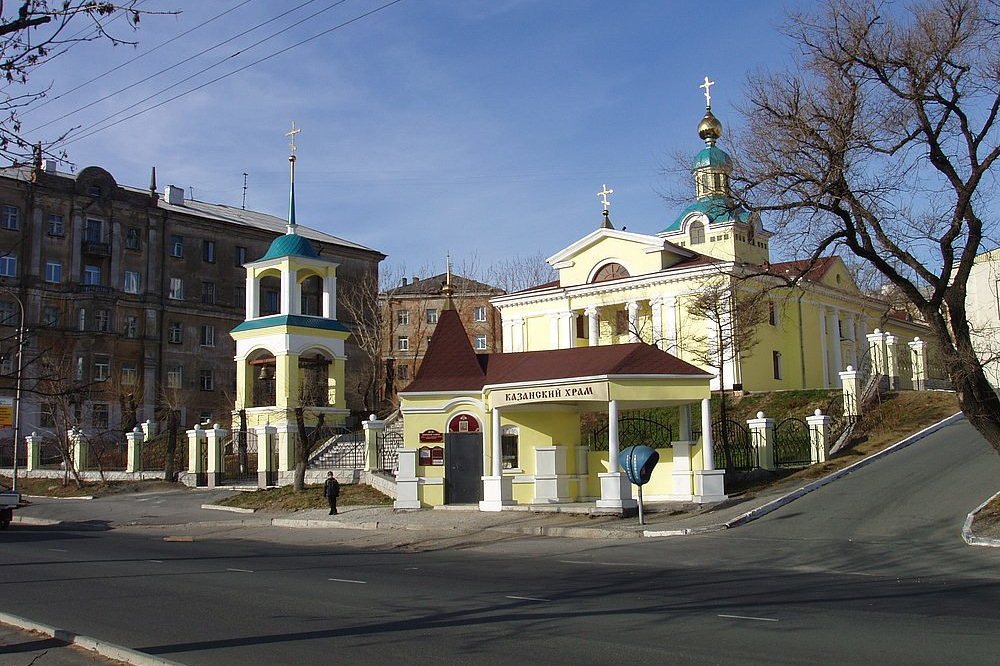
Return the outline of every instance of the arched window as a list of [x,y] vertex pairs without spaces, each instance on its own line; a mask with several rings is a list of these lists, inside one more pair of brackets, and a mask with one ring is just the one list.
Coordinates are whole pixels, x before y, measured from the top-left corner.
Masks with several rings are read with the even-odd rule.
[[689,230],[690,242],[691,245],[702,244],[705,242],[705,232],[704,225],[700,222],[694,222],[690,224]]
[[592,280],[594,283],[612,280],[629,277],[630,275],[626,268],[620,264],[615,262],[610,262],[601,267],[597,272]]
[[302,315],[317,316],[321,315],[323,288],[323,280],[318,276],[313,275],[302,280],[301,285],[301,294],[300,311]]

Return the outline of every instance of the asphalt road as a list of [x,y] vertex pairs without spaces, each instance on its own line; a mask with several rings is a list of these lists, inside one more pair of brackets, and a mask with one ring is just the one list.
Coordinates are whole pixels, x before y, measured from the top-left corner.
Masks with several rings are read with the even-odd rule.
[[7,611],[102,638],[188,664],[328,663],[349,660],[381,663],[433,663],[461,660],[477,663],[608,663],[785,664],[876,661],[889,664],[995,663],[1000,631],[1000,551],[965,546],[958,534],[965,514],[997,489],[1000,461],[963,421],[739,530],[679,539],[606,542],[516,538],[459,548],[428,542],[414,548],[370,552],[351,546],[344,531],[291,532],[274,528],[237,529],[190,542],[164,542],[162,530],[21,528],[0,534],[0,591]]

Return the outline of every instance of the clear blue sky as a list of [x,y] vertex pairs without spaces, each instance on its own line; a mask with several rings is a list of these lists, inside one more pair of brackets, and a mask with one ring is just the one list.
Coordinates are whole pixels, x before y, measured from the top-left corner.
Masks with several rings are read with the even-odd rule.
[[[192,187],[196,199],[240,206],[244,172],[248,173],[247,207],[282,216],[287,212],[287,132],[293,119],[302,130],[298,138],[297,221],[388,253],[388,263],[415,273],[425,266],[440,267],[447,250],[460,261],[475,253],[482,267],[508,255],[553,254],[600,223],[601,205],[595,193],[606,183],[614,189],[611,213],[616,226],[653,234],[671,222],[679,207],[665,203],[658,192],[679,186],[659,173],[677,151],[692,155],[702,146],[694,130],[704,111],[703,76],[714,79],[713,110],[726,125],[736,122],[746,73],[760,67],[781,68],[792,46],[779,33],[786,3],[637,0],[406,0],[139,116],[65,146],[77,170],[92,164],[107,168],[122,184],[146,186],[151,165],[156,165],[160,185]],[[248,45],[336,3],[317,0],[266,26],[98,104],[38,129],[42,125],[299,5],[306,0],[176,0],[146,0],[143,9],[180,10],[179,16],[144,16],[136,48],[95,43],[81,46],[34,72],[33,86],[51,86],[49,103],[29,111],[22,122],[31,140],[49,140],[73,126],[87,126],[158,91],[168,90],[139,109],[227,73],[383,5],[389,0],[348,0],[255,47]],[[199,29],[72,93],[69,89],[202,24]],[[224,59],[223,63],[183,84],[178,81]],[[234,10],[203,26],[226,9]]]

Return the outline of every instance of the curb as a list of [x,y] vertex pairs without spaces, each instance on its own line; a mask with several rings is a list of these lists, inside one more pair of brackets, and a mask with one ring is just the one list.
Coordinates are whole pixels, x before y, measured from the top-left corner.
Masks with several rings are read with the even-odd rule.
[[25,497],[35,499],[63,500],[93,500],[95,496],[68,496],[64,497],[56,496],[34,495],[25,495]]
[[738,527],[770,513],[813,491],[818,489],[899,450],[906,448],[927,436],[964,418],[962,412],[958,412],[909,436],[890,446],[829,475],[809,483],[787,494],[737,516],[723,523],[701,527],[664,531],[647,530],[642,533],[644,537],[654,537],[683,536],[713,532]]
[[341,521],[332,521],[313,519],[301,519],[275,518],[270,520],[270,525],[277,527],[298,528],[310,529],[319,528],[344,529],[367,530],[375,530],[379,529],[379,525],[377,521],[369,521],[358,523],[348,523]]
[[15,515],[12,519],[12,523],[18,524],[40,526],[47,526],[60,525],[64,522],[60,520],[39,518]]
[[972,531],[972,525],[976,515],[979,511],[1000,495],[1000,491],[983,502],[968,514],[962,528],[962,539],[969,545],[991,547],[1000,547],[1000,539],[981,537],[976,536]]
[[183,666],[179,663],[134,650],[130,648],[79,634],[68,630],[37,622],[4,612],[0,612],[0,622],[26,630],[37,632],[96,653],[106,658],[113,659],[137,666]]
[[251,508],[233,507],[214,504],[202,504],[199,508],[207,510],[224,511],[236,513],[247,513],[251,514],[257,510]]

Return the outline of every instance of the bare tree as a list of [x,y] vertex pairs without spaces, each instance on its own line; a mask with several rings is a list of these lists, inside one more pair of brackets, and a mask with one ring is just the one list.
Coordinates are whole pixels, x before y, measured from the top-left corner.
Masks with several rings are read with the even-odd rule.
[[[16,163],[27,161],[34,150],[38,159],[42,153],[49,154],[52,146],[65,138],[65,133],[35,147],[30,146],[23,135],[21,116],[30,110],[30,106],[46,95],[47,89],[30,88],[29,80],[35,69],[64,54],[75,45],[85,42],[104,40],[115,45],[133,44],[118,35],[119,30],[112,23],[121,17],[129,30],[136,30],[143,15],[166,13],[139,8],[143,0],[104,1],[100,0],[22,0],[16,4],[18,13],[0,17],[0,73],[6,81],[5,93],[0,101],[0,155]],[[0,1],[0,14],[4,7]]]
[[967,283],[974,259],[995,227],[988,208],[995,185],[995,164],[1000,154],[996,125],[1000,107],[1000,7],[992,0],[926,0],[904,6],[873,0],[828,0],[817,14],[793,14],[786,31],[795,43],[796,69],[751,77],[746,98],[747,131],[739,151],[742,161],[736,173],[744,201],[755,210],[774,213],[777,229],[787,239],[809,249],[814,257],[843,247],[876,268],[919,312],[930,326],[936,353],[945,366],[965,415],[993,447],[1000,452],[1000,400],[988,382],[974,350],[966,308]]
[[553,281],[557,278],[556,273],[546,261],[542,254],[538,253],[533,255],[517,256],[508,257],[493,264],[486,272],[486,282],[508,293],[512,293]]
[[324,428],[325,420],[325,414],[319,412],[315,426],[310,429],[305,426],[305,408],[299,407],[294,410],[297,432],[295,451],[296,455],[296,461],[293,485],[295,492],[301,492],[305,486],[305,473],[309,459],[317,446],[325,441],[329,431]]

